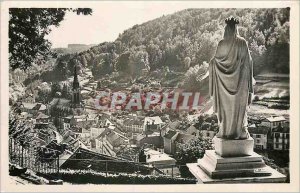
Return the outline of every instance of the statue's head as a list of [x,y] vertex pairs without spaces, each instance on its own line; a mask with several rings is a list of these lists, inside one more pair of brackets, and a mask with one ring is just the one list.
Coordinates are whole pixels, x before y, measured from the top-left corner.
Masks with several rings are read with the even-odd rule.
[[239,20],[238,19],[233,17],[234,16],[231,16],[225,19],[226,27],[225,25],[224,39],[227,39],[235,37],[238,35],[237,24],[239,24]]

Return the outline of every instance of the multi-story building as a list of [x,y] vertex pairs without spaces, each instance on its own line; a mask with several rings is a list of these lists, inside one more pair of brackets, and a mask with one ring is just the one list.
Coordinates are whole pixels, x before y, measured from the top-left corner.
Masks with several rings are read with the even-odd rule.
[[191,140],[196,138],[196,136],[195,135],[185,134],[172,130],[169,130],[164,136],[164,152],[169,153],[167,154],[172,154],[172,155],[176,153],[178,143],[179,144],[183,144],[187,143]]
[[158,169],[162,172],[167,175],[171,175],[175,176],[180,175],[179,169],[176,166],[176,160],[165,153],[161,151],[156,151],[148,148],[144,150],[144,154],[146,155],[146,163],[153,165],[154,167]]
[[267,147],[268,139],[268,134],[270,130],[270,128],[263,126],[259,126],[257,127],[249,127],[248,130],[250,134],[254,140],[254,149],[261,150],[266,150],[268,146]]
[[122,127],[124,131],[134,133],[141,133],[143,132],[144,124],[143,126],[143,121],[141,119],[137,118],[126,118],[123,122],[123,123]]
[[149,132],[160,131],[163,125],[163,122],[159,116],[156,116],[152,117],[145,117],[143,125],[143,128],[145,133]]
[[283,125],[286,120],[283,116],[273,116],[268,118],[267,118],[263,120],[262,120],[260,125],[267,127],[269,127],[271,130],[272,132],[273,128],[275,128],[280,125]]
[[218,128],[217,123],[216,125],[213,121],[212,123],[204,122],[201,127],[200,132],[202,134],[203,138],[210,139],[210,140],[213,139],[216,134],[218,130]]
[[256,126],[254,123],[253,125],[248,127],[248,130],[251,136],[253,137],[254,141],[254,148],[258,150],[289,150],[289,142],[290,144],[289,135],[289,129],[290,131],[289,123],[284,117],[280,116],[281,117],[274,117],[265,119],[259,124]]
[[129,147],[129,139],[123,136],[118,135],[116,132],[112,131],[106,131],[104,132],[106,133],[102,134],[95,139],[96,147],[96,151],[110,156],[116,157],[118,152],[124,148]]
[[272,134],[273,150],[282,150],[284,151],[289,150],[290,142],[290,130],[289,126],[286,125],[282,126],[279,125],[278,127],[273,129]]

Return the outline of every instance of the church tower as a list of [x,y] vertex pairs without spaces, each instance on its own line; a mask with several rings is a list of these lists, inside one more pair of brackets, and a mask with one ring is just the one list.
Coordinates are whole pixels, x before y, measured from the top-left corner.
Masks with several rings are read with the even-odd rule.
[[72,95],[72,104],[73,108],[80,108],[81,106],[80,101],[81,103],[81,100],[80,87],[78,78],[76,65],[75,64],[74,71],[74,78],[73,82]]

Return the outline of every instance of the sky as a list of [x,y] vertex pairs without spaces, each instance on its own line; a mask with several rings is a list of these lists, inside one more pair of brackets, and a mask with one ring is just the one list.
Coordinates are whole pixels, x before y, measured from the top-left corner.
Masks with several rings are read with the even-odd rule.
[[123,1],[107,2],[103,2],[99,2],[89,7],[92,8],[93,12],[92,16],[77,15],[76,13],[70,12],[66,13],[65,19],[61,22],[59,27],[52,27],[52,32],[46,37],[52,44],[52,48],[63,47],[67,47],[68,44],[98,44],[107,41],[114,41],[120,33],[136,24],[141,24],[150,20],[188,8],[202,7],[196,2],[166,2],[168,1],[160,2],[144,2],[121,2]]

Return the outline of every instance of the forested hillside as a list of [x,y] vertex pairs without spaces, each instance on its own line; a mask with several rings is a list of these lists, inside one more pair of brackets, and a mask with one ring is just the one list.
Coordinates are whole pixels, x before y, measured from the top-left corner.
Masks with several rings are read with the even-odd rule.
[[215,51],[218,41],[222,39],[225,24],[224,19],[232,15],[238,17],[240,21],[239,28],[239,34],[247,40],[254,62],[254,73],[256,74],[263,71],[270,72],[289,73],[289,8],[281,9],[188,9],[158,18],[140,25],[136,25],[120,34],[118,38],[113,42],[105,42],[93,47],[86,51],[80,53],[60,56],[55,69],[55,75],[61,79],[66,77],[67,74],[71,75],[75,64],[92,69],[93,75],[97,78],[115,71],[124,72],[129,75],[134,76],[141,74],[143,68],[153,72],[157,69],[167,68],[172,71],[196,74],[201,72],[200,68],[203,63],[209,62]]

